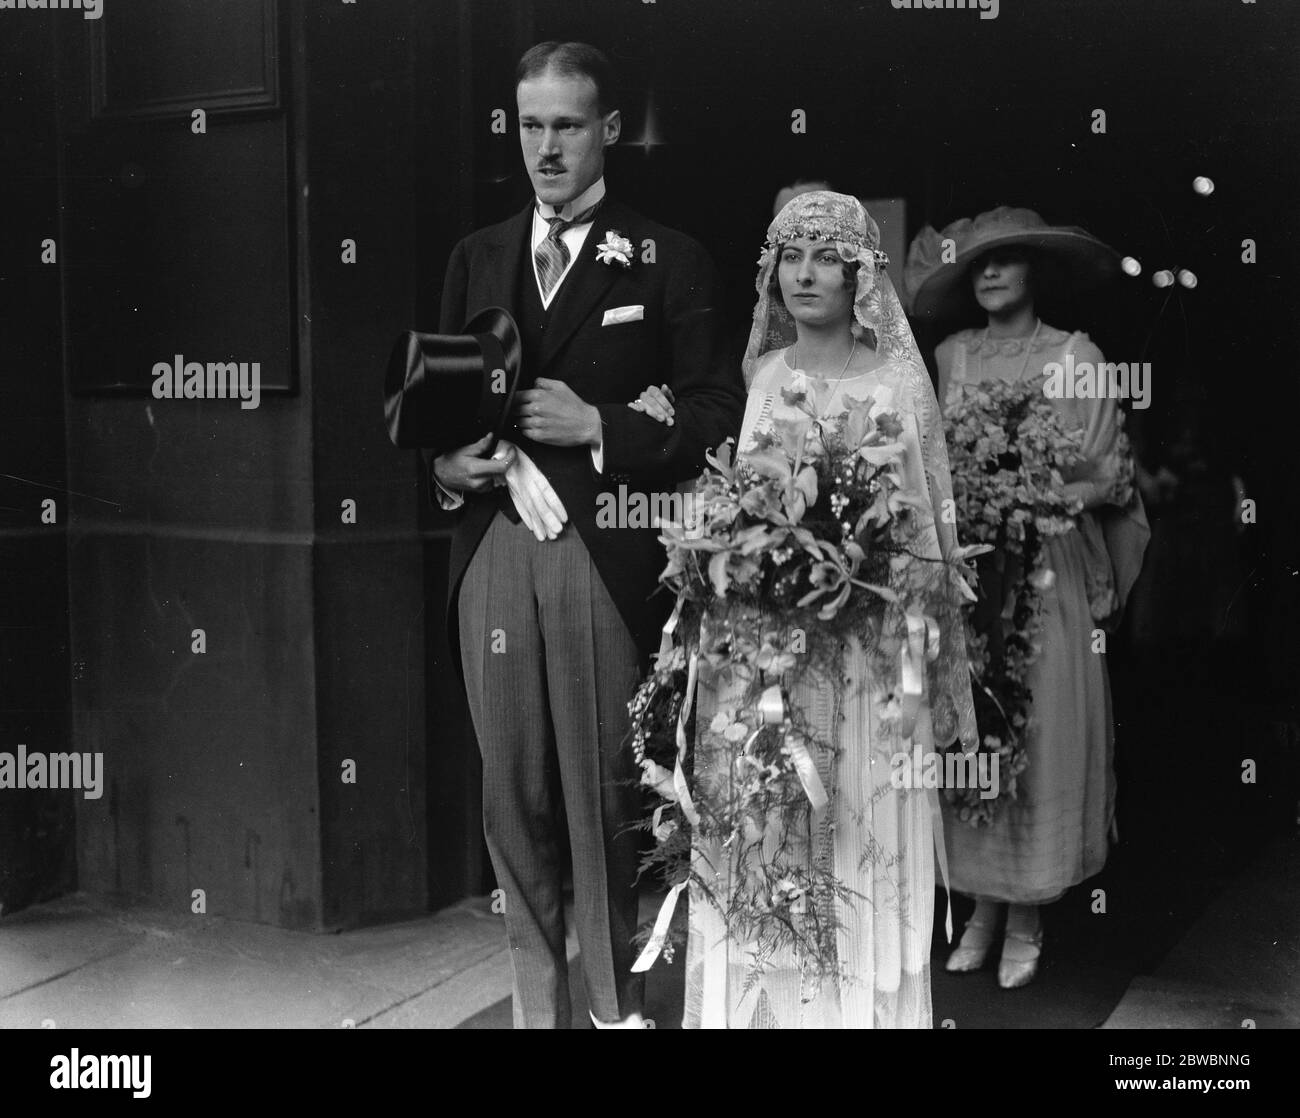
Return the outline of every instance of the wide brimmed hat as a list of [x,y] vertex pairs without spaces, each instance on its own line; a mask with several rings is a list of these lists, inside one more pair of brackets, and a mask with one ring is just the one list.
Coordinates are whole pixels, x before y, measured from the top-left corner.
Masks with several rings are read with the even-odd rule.
[[[903,278],[907,308],[914,317],[933,318],[956,316],[969,307],[968,269],[973,260],[993,248],[1016,245],[1050,253],[1067,271],[1074,285],[1080,289],[1097,285],[1116,275],[1120,269],[1120,257],[1112,248],[1077,226],[1050,226],[1035,210],[1002,206],[968,219],[957,220],[938,232],[929,225],[914,238],[909,250]],[[945,255],[944,241],[953,242]]]
[[386,372],[384,413],[391,441],[401,448],[428,448],[440,453],[475,442],[489,433],[498,438],[509,418],[521,372],[522,352],[519,331],[510,313],[496,306],[475,314],[458,336],[407,331],[395,343]]

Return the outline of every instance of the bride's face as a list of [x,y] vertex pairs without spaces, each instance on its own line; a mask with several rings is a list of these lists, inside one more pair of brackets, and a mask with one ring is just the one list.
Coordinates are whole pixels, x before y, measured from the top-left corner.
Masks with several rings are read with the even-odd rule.
[[782,296],[785,304],[796,322],[808,325],[829,325],[841,321],[848,322],[851,316],[854,288],[846,278],[844,263],[833,243],[800,238],[786,243],[782,248],[777,271]]

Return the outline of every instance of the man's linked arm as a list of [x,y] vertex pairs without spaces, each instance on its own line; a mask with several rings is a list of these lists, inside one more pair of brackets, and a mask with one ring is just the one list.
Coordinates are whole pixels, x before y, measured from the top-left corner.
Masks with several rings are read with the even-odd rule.
[[738,363],[728,362],[724,349],[719,285],[715,268],[702,247],[687,239],[680,250],[685,258],[672,264],[665,295],[666,363],[659,379],[673,390],[675,414],[673,426],[666,425],[621,403],[597,405],[603,425],[604,471],[616,474],[670,476],[675,483],[697,476],[705,466],[705,454],[738,433],[745,407],[745,393]]

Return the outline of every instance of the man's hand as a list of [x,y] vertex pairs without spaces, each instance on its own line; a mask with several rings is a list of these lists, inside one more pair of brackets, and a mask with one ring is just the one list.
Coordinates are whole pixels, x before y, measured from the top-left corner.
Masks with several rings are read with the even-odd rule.
[[491,458],[482,457],[493,439],[491,433],[476,442],[449,452],[434,459],[433,472],[436,479],[443,488],[453,493],[471,492],[481,493],[503,483],[505,475],[513,461],[514,447],[510,444],[502,444],[511,448],[508,454]]
[[522,521],[539,541],[557,538],[567,520],[567,512],[545,476],[526,454],[507,441],[500,440],[496,454],[508,459],[510,464],[505,474],[505,483]]
[[553,446],[585,446],[596,447],[601,445],[601,422],[598,409],[584,402],[565,382],[539,377],[535,387],[518,393],[515,413],[520,431],[534,441]]

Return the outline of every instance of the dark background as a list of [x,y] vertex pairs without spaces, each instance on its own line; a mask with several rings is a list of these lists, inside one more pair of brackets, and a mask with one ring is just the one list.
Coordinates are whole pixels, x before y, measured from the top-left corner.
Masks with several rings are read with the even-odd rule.
[[[529,199],[513,117],[513,67],[524,48],[543,38],[582,38],[605,48],[623,77],[624,141],[608,159],[608,187],[635,207],[704,241],[723,271],[732,335],[743,338],[758,256],[776,190],[798,177],[821,177],[858,196],[905,198],[911,234],[1001,204],[1032,206],[1050,221],[1080,225],[1144,264],[1142,277],[1043,309],[1052,325],[1087,329],[1110,359],[1153,362],[1153,405],[1129,420],[1144,468],[1178,480],[1149,511],[1156,531],[1126,630],[1113,653],[1123,845],[1107,873],[1145,902],[1137,954],[1155,952],[1267,837],[1296,822],[1297,555],[1294,480],[1298,17],[1293,5],[1215,0],[1006,0],[992,22],[971,11],[894,11],[886,0],[791,4],[760,0],[388,0],[348,5],[329,0],[110,0],[98,26],[74,12],[0,12],[5,194],[0,285],[5,344],[0,406],[0,748],[104,750],[110,789],[100,802],[62,794],[0,792],[0,901],[7,911],[75,887],[187,911],[192,888],[207,888],[209,912],[319,931],[424,912],[489,887],[479,834],[477,758],[441,622],[449,523],[429,509],[414,458],[390,447],[380,421],[381,365],[398,330],[435,327],[444,263],[461,235],[513,213]],[[152,401],[148,368],[177,351],[195,360],[260,359],[269,384],[256,412],[218,401]],[[1150,273],[1186,266],[1199,276],[1195,291],[1156,292]],[[1258,505],[1258,524],[1235,523],[1234,476]],[[207,135],[190,132],[189,109],[209,109]],[[58,240],[59,264],[40,264],[42,238]],[[1239,781],[1244,757],[1260,763],[1256,786]],[[358,761],[358,784],[340,784],[343,760]],[[357,240],[357,264],[340,262],[342,238]],[[206,629],[209,652],[189,652],[194,627]],[[490,131],[494,108],[507,109],[508,135]],[[1242,239],[1258,242],[1258,264],[1241,263]],[[40,522],[44,497],[58,501],[57,524]],[[357,500],[358,524],[341,523],[340,503]],[[1191,191],[1197,174],[1217,184],[1207,199]],[[807,112],[807,134],[790,133],[793,109]],[[1090,131],[1095,108],[1107,111],[1107,134]],[[940,336],[918,327],[927,355]]]

